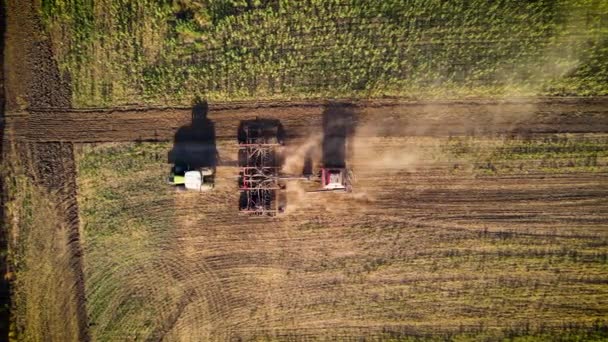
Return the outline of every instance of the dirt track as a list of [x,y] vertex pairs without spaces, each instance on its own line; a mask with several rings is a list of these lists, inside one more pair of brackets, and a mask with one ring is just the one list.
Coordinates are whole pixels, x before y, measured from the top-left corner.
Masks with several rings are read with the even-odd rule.
[[[53,246],[60,248],[65,247],[69,251],[63,255],[57,252],[46,260],[63,260],[67,266],[54,266],[68,268],[62,271],[70,273],[61,284],[41,282],[36,286],[24,289],[16,288],[13,293],[21,297],[34,293],[50,292],[57,288],[62,288],[46,298],[56,298],[54,305],[60,306],[59,301],[63,300],[70,303],[63,307],[66,317],[53,317],[45,322],[44,337],[52,339],[61,336],[75,340],[89,341],[81,256],[75,178],[75,169],[72,144],[33,144],[18,138],[22,132],[19,127],[14,131],[9,129],[14,121],[10,118],[5,120],[5,125],[0,125],[2,142],[1,149],[2,157],[16,159],[30,179],[39,185],[49,199],[56,195],[55,211],[62,219],[54,231],[48,232],[48,241],[61,241],[65,237],[69,246]],[[3,114],[24,110],[28,107],[46,108],[51,107],[71,108],[71,88],[69,82],[60,73],[52,52],[51,41],[45,33],[38,15],[39,1],[8,0],[2,8],[2,17],[6,16],[6,31],[2,41],[3,55],[3,82]],[[24,330],[36,331],[37,327],[16,326],[16,330],[20,333]],[[38,307],[39,303],[28,302],[32,311],[47,309]],[[21,156],[9,155],[9,145],[19,151]],[[12,319],[18,325],[28,319],[24,317],[16,317]],[[38,248],[31,246],[10,246],[14,249]],[[15,236],[21,227],[12,227],[11,235]],[[66,327],[76,325],[76,331],[71,331]],[[28,260],[29,263],[39,263],[39,260]],[[8,174],[8,178],[20,176]],[[74,310],[68,310],[73,304]],[[23,306],[18,310],[26,310]],[[22,271],[23,267],[16,272]]]
[[6,112],[21,110],[28,106],[41,108],[50,107],[60,107],[67,108],[71,107],[71,89],[69,83],[60,75],[56,61],[53,57],[50,40],[45,34],[38,16],[38,1],[7,0],[7,24],[5,48],[5,63],[10,66],[5,78],[6,83],[5,87],[6,93]]
[[[608,98],[589,99],[585,98],[563,99],[554,99],[493,102],[489,101],[452,102],[388,103],[355,103],[350,107],[354,115],[354,125],[359,127],[372,126],[379,128],[367,134],[380,136],[459,135],[516,134],[571,132],[608,132]],[[180,127],[189,125],[192,115],[191,109],[151,109],[61,110],[52,109],[32,111],[28,114],[10,113],[7,119],[7,131],[15,133],[15,137],[31,141],[109,142],[122,141],[171,141]],[[208,117],[215,125],[217,139],[233,139],[240,121],[257,117],[279,118],[291,136],[308,136],[321,126],[321,120],[327,105],[312,102],[291,104],[241,104],[241,108],[224,105],[210,105]]]

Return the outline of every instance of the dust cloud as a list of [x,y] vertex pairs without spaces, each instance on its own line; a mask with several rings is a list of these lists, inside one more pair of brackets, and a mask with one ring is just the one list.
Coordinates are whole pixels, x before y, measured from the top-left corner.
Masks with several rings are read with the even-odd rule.
[[[474,106],[466,101],[417,103],[404,112],[392,112],[388,108],[386,115],[380,116],[372,122],[359,122],[347,141],[346,167],[353,173],[353,193],[339,195],[355,202],[374,201],[372,185],[357,181],[358,174],[362,180],[377,177],[390,177],[402,172],[415,172],[422,169],[452,162],[443,151],[445,142],[453,134],[457,136],[493,136],[496,146],[484,149],[488,157],[516,132],[520,134],[525,131],[529,122],[543,116],[546,100],[537,94],[545,94],[547,85],[568,75],[577,69],[586,58],[581,47],[584,43],[576,33],[578,29],[574,20],[581,15],[573,12],[548,40],[541,54],[520,64],[496,71],[495,78],[500,87],[485,101],[477,99]],[[320,159],[323,134],[312,134],[302,142],[284,149],[285,160],[282,169],[283,173],[291,175],[301,175],[309,158],[318,163]],[[301,183],[291,182],[287,186],[288,197],[287,212],[324,205],[319,194],[309,193],[310,189]]]
[[312,209],[313,203],[314,193],[309,193],[305,190],[303,186],[297,182],[290,182],[286,188],[287,204],[285,210],[285,214],[291,214],[296,212],[302,210]]
[[[391,134],[400,133],[395,130],[400,130],[404,131],[413,128],[409,125],[400,127],[393,124],[389,127],[376,123],[374,124],[366,124],[359,127],[350,141],[352,154],[349,158],[350,162],[356,173],[379,172],[385,172],[389,174],[402,171],[413,172],[420,166],[429,162],[427,146],[423,147],[419,142],[425,138],[408,138],[407,135],[397,134],[405,138],[397,138],[383,137],[383,132],[390,130]],[[419,127],[424,131],[427,127]]]
[[285,157],[281,170],[283,174],[292,175],[300,175],[304,171],[306,164],[308,158],[314,160],[315,156],[317,159],[320,155],[319,146],[321,145],[323,137],[319,132],[306,138],[303,142],[290,146],[284,147],[281,152]]

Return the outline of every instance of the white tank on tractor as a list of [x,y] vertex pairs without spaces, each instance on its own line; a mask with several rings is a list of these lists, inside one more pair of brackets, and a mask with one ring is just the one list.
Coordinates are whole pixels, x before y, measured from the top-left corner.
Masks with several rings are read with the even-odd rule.
[[213,175],[213,170],[210,168],[200,168],[202,169],[189,171],[185,172],[184,177],[185,178],[184,183],[185,188],[189,190],[208,191],[213,189],[213,183],[205,179]]
[[213,178],[214,174],[213,168],[207,167],[202,167],[191,171],[187,165],[181,165],[177,164],[172,168],[170,176],[168,178],[168,183],[177,186],[178,188],[182,187],[188,190],[192,190],[204,192],[212,190],[214,186]]

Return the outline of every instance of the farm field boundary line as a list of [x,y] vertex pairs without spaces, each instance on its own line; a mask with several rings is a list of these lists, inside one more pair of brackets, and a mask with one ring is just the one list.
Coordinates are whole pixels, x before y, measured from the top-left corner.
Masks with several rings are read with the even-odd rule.
[[[479,98],[432,100],[411,100],[400,98],[386,98],[365,100],[349,98],[342,98],[322,100],[314,99],[309,100],[305,99],[292,101],[250,101],[216,102],[209,103],[209,109],[213,111],[244,109],[272,108],[315,107],[325,105],[332,102],[359,107],[417,106],[436,105],[485,105],[508,104],[576,104],[583,103],[608,105],[608,96],[585,97],[579,96],[577,97],[521,97],[499,98]],[[108,112],[137,111],[142,112],[160,110],[186,110],[192,108],[188,106],[151,106],[134,105],[130,106],[104,107],[85,107],[81,108],[63,107],[28,107],[29,112],[68,112],[87,113],[103,111]],[[17,116],[21,113],[7,113],[7,116]]]
[[76,168],[74,157],[73,144],[55,143],[42,143],[31,146],[34,155],[35,177],[39,184],[58,197],[57,209],[63,214],[64,224],[67,229],[68,239],[68,249],[70,257],[69,265],[73,274],[73,282],[72,287],[75,293],[77,316],[79,331],[79,338],[83,341],[90,341],[86,304],[84,276],[82,263],[83,253],[81,244],[79,214],[77,199],[76,174]]
[[[357,127],[367,129],[365,136],[433,136],[507,134],[578,133],[608,133],[608,98],[584,98],[575,100],[551,102],[497,102],[493,103],[467,102],[442,103],[428,102],[409,104],[366,105],[361,103],[340,103],[353,111],[353,122]],[[48,109],[37,111],[30,111],[28,115],[20,112],[7,116],[7,129],[19,139],[40,142],[74,142],[78,143],[132,141],[172,141],[178,129],[191,125],[192,109],[187,107],[179,108],[154,108],[82,110]],[[283,105],[260,107],[260,103],[252,103],[246,106],[215,104],[209,106],[208,119],[214,123],[216,139],[234,139],[240,121],[260,117],[279,119],[292,137],[305,137],[318,132],[318,128],[322,127],[322,119],[332,103],[294,103]]]
[[[17,111],[23,112],[17,121],[26,122],[30,119],[26,106],[71,108],[71,87],[68,79],[61,75],[53,55],[51,42],[40,20],[37,1],[6,0],[2,7],[4,29],[2,43],[3,66],[12,66],[3,70],[3,110],[6,115],[2,145],[6,153],[9,145],[15,144],[26,153],[20,162],[27,164],[32,173],[24,174],[52,197],[57,196],[52,208],[62,220],[52,223],[44,229],[55,228],[47,232],[46,241],[30,241],[27,246],[17,246],[13,252],[20,257],[41,246],[48,246],[47,241],[67,237],[65,249],[48,254],[54,262],[67,262],[68,267],[65,284],[56,286],[62,291],[44,287],[43,274],[39,282],[23,286],[18,277],[12,295],[19,293],[44,293],[49,302],[57,298],[64,300],[65,306],[58,301],[53,302],[53,308],[43,307],[31,297],[26,297],[20,307],[33,311],[42,310],[36,317],[15,317],[17,339],[41,339],[90,341],[89,326],[86,311],[79,231],[79,215],[76,201],[75,172],[72,144],[30,144],[25,141],[19,141],[22,131],[12,129],[13,118],[10,113]],[[58,308],[63,311],[61,315],[49,314]],[[19,222],[9,229],[20,229]],[[8,170],[8,177],[19,176],[11,174],[14,170]],[[34,260],[31,264],[44,263],[40,260]],[[20,271],[27,275],[27,268]],[[37,212],[31,216],[42,215]]]

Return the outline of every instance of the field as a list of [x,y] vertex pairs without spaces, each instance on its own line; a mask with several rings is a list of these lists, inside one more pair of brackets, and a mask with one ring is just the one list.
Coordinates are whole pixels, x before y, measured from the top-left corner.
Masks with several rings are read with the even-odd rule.
[[[312,185],[296,181],[287,185],[287,214],[276,219],[243,217],[237,211],[235,131],[240,121],[265,112],[265,117],[282,119],[287,135],[285,172],[301,169],[307,146],[319,146],[323,117],[340,105],[319,105],[249,108],[227,105],[211,107],[208,117],[215,125],[220,164],[214,193],[175,193],[163,183],[169,168],[167,157],[178,131],[166,122],[184,122],[182,129],[188,125],[189,110],[54,111],[31,112],[26,126],[22,117],[11,117],[7,127],[38,146],[55,145],[44,139],[74,141],[75,170],[62,171],[77,180],[84,289],[90,337],[97,340],[138,339],[195,340],[240,338],[244,339],[367,338],[496,338],[522,336],[598,339],[605,335],[606,207],[608,164],[608,137],[605,125],[606,105],[600,100],[556,100],[551,103],[456,103],[349,105],[342,109],[351,113],[354,134],[347,139],[348,160],[356,176],[353,194],[305,193]],[[115,128],[98,133],[100,127],[112,121]],[[49,160],[58,159],[50,153],[59,146],[44,152]],[[576,115],[569,111],[575,108],[585,113]]]
[[373,2],[355,0],[315,1],[264,0],[260,1],[118,1],[55,0],[43,2],[42,17],[54,42],[53,50],[62,75],[68,75],[72,85],[73,105],[90,107],[139,103],[170,105],[189,104],[194,94],[212,101],[299,99],[339,97],[343,98],[396,97],[445,99],[478,96],[607,95],[608,73],[608,5],[602,1],[575,0],[537,1],[523,4],[519,1],[504,1],[495,4],[484,0],[468,1],[407,1],[393,0]]
[[[381,1],[230,1],[6,0],[2,13],[2,110],[0,132],[2,156],[2,269],[0,340],[39,341],[301,341],[305,340],[398,341],[429,340],[599,341],[608,339],[608,51],[608,8],[604,1]],[[288,175],[301,175],[308,162],[317,170],[332,148],[352,172],[352,193],[318,192],[319,183],[301,179],[286,181],[284,212],[276,217],[252,217],[239,212],[237,132],[241,122],[257,118],[278,119],[285,131],[281,171]],[[199,147],[201,136],[214,149],[215,189],[206,193],[176,191],[165,182],[175,154]],[[344,136],[331,136],[332,124],[344,127]]]
[[[357,177],[352,194],[304,193],[305,184],[288,183],[287,215],[278,219],[248,218],[238,214],[235,184],[236,167],[218,167],[215,192],[203,195],[176,193],[166,187],[162,180],[167,171],[165,156],[172,144],[129,143],[83,147],[78,154],[80,206],[83,223],[88,306],[93,324],[92,336],[108,341],[120,336],[174,340],[303,338],[421,336],[441,338],[448,336],[497,338],[527,335],[548,337],[556,333],[590,337],[602,335],[607,300],[604,279],[608,252],[605,231],[608,136],[600,134],[568,134],[515,138],[493,137],[460,137],[360,138],[353,143],[366,145],[348,161]],[[221,160],[235,158],[235,143],[229,140],[217,143]],[[413,152],[399,161],[402,148]]]

